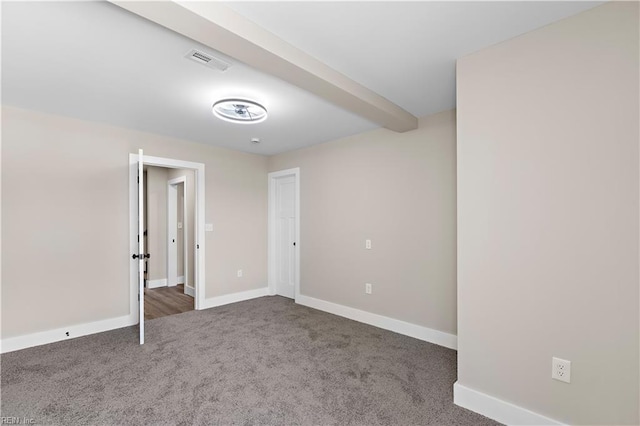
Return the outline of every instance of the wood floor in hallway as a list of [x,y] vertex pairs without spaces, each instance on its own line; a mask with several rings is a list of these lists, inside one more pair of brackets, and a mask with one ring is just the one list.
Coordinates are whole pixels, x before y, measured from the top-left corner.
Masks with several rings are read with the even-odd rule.
[[149,320],[194,310],[194,298],[184,294],[184,285],[181,284],[176,286],[150,289],[145,289],[144,312],[145,320]]

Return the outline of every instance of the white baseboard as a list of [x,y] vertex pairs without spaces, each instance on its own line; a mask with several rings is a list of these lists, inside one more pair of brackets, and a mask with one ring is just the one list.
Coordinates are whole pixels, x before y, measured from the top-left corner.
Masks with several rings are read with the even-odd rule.
[[507,425],[565,425],[562,423],[531,411],[524,408],[483,393],[469,388],[456,382],[454,385],[454,403],[459,406],[475,412]]
[[75,325],[42,332],[34,333],[0,340],[0,353],[6,353],[22,349],[61,341],[92,334],[129,326],[137,324],[137,319],[136,315],[128,315],[110,319]]
[[399,320],[372,313],[349,307],[302,295],[297,295],[295,301],[299,304],[364,323],[401,334],[432,343],[452,349],[457,349],[457,336],[452,334],[447,333]]
[[192,297],[195,297],[195,288],[187,285],[185,285],[184,288],[184,293]]
[[206,309],[214,307],[238,302],[248,300],[255,298],[266,296],[268,295],[268,287],[234,293],[216,297],[204,299],[202,304],[201,309]]
[[168,279],[164,278],[163,279],[149,280],[147,280],[147,288],[150,289],[162,287],[166,287],[167,285],[167,280]]
[[180,284],[184,284],[185,282],[184,276],[179,276],[172,279],[167,279],[167,286],[169,287],[176,286]]

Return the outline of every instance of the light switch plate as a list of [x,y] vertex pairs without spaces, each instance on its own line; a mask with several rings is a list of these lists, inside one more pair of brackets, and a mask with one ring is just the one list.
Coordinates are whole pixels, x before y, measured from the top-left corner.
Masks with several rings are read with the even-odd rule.
[[207,224],[205,224],[205,231],[209,232],[213,231],[213,224],[209,223]]

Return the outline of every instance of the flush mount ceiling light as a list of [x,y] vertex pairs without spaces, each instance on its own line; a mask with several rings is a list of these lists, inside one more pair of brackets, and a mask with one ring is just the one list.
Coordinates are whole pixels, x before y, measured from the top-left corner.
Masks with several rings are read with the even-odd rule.
[[217,102],[213,105],[213,114],[223,120],[236,123],[256,123],[264,121],[267,117],[267,111],[263,106],[253,101],[242,99],[224,99]]

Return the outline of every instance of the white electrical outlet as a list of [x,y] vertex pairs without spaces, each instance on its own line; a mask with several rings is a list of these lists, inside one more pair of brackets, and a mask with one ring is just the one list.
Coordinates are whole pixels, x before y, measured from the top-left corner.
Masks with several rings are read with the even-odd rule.
[[243,276],[243,272],[240,268],[238,271],[237,269],[237,277],[239,278]]
[[571,361],[566,360],[553,357],[552,360],[552,378],[563,382],[570,383],[571,373]]
[[372,248],[371,241],[370,239],[366,239],[365,242],[365,247],[366,249],[370,249]]
[[372,294],[372,284],[370,283],[366,283],[365,286],[365,293],[368,294]]

